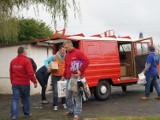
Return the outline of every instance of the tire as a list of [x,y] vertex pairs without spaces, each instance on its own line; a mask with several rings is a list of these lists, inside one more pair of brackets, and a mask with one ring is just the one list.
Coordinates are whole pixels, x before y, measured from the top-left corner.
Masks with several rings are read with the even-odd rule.
[[98,85],[95,87],[94,94],[96,99],[101,101],[105,100],[110,96],[111,92],[111,86],[108,81],[99,81]]
[[122,87],[122,91],[125,92],[127,91],[127,86],[126,85],[124,86],[120,86]]

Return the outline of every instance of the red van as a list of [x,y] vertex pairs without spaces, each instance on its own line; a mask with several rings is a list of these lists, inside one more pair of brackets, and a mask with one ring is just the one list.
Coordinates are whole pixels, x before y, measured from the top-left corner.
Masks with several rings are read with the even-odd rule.
[[136,84],[138,79],[137,77],[140,72],[144,69],[145,62],[147,53],[148,53],[148,46],[153,44],[153,42],[152,38],[142,38],[139,40],[133,40],[128,37],[122,37],[116,38],[115,34],[111,35],[106,35],[106,32],[105,35],[106,36],[94,35],[91,37],[86,37],[77,35],[69,36],[62,35],[61,38],[57,36],[45,42],[48,42],[54,46],[54,51],[56,46],[58,47],[65,40],[72,40],[74,47],[81,50],[82,51],[87,55],[90,60],[90,64],[88,68],[86,70],[84,75],[91,90],[94,94],[96,99],[101,100],[105,100],[110,96],[111,92],[111,85],[114,86],[121,86],[123,91],[127,91],[127,85]]

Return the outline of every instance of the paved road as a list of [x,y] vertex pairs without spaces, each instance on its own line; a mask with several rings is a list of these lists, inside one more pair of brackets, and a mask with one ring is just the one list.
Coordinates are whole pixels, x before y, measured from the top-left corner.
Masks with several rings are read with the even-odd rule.
[[[110,97],[110,98],[105,101],[97,101],[93,96],[90,100],[83,104],[83,111],[81,119],[86,120],[96,120],[96,118],[99,118],[113,116],[159,116],[160,114],[160,100],[153,99],[156,95],[155,90],[152,94],[151,92],[150,100],[144,101],[140,100],[139,98],[144,95],[144,86],[131,85],[133,86],[128,86],[127,91],[128,92],[123,93],[120,87],[112,87],[112,93]],[[33,95],[35,96],[31,96],[31,109],[32,117],[27,120],[70,120],[73,118],[71,117],[67,117],[63,115],[63,114],[67,111],[63,109],[61,105],[59,105],[59,110],[57,111],[53,111],[52,103],[46,105],[42,105],[40,102],[40,95]],[[10,101],[11,97],[10,95],[4,96],[0,95],[1,96],[2,96],[0,100],[0,120],[9,120],[10,118]],[[19,120],[25,120],[22,113],[21,109],[20,107],[20,111]],[[47,96],[50,101],[52,101],[52,94],[48,92]],[[91,119],[86,119],[86,118],[90,118]]]

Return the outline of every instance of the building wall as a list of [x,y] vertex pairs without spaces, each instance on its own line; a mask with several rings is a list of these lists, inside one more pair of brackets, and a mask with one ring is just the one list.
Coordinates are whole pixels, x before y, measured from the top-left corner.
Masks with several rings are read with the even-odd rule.
[[[52,49],[48,47],[36,46],[35,44],[34,46],[29,44],[24,44],[26,45],[19,45],[15,46],[5,47],[0,48],[0,67],[1,65],[0,70],[0,93],[6,94],[11,93],[12,93],[10,80],[9,73],[9,69],[10,61],[17,56],[17,51],[18,47],[23,46],[27,47],[27,56],[33,58],[37,65],[37,69],[41,67],[43,64],[44,66],[44,60],[50,56],[52,55]],[[33,88],[33,84],[31,82],[31,94],[41,93],[39,92],[41,92],[41,88],[39,84],[37,89]],[[48,89],[52,89],[50,87],[50,81],[51,81],[49,77],[49,80]]]

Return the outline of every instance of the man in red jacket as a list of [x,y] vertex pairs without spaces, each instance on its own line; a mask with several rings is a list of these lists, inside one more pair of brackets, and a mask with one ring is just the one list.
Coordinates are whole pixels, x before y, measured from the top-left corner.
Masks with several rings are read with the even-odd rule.
[[[77,78],[83,77],[84,72],[87,67],[88,67],[89,63],[90,63],[88,58],[79,50],[73,47],[72,41],[68,40],[64,42],[63,45],[67,52],[65,59],[65,66],[64,75],[64,79],[67,79],[67,87],[70,79],[71,78],[73,78],[78,80]],[[67,89],[66,94],[66,100],[68,109],[68,113],[67,111],[66,115],[73,114],[74,116],[73,120],[78,120],[79,118],[79,116],[82,110],[82,97],[80,93],[78,92],[74,92]],[[74,101],[73,99],[74,97]]]
[[30,83],[30,79],[33,83],[35,88],[37,87],[37,81],[35,77],[31,62],[26,56],[26,49],[23,47],[19,47],[17,53],[18,51],[18,53],[17,57],[12,60],[10,64],[10,78],[12,86],[12,92],[13,92],[12,96],[11,113],[11,117],[13,120],[17,119],[18,115],[18,102],[20,97],[21,97],[23,104],[23,112],[26,118],[29,117],[30,117]]

